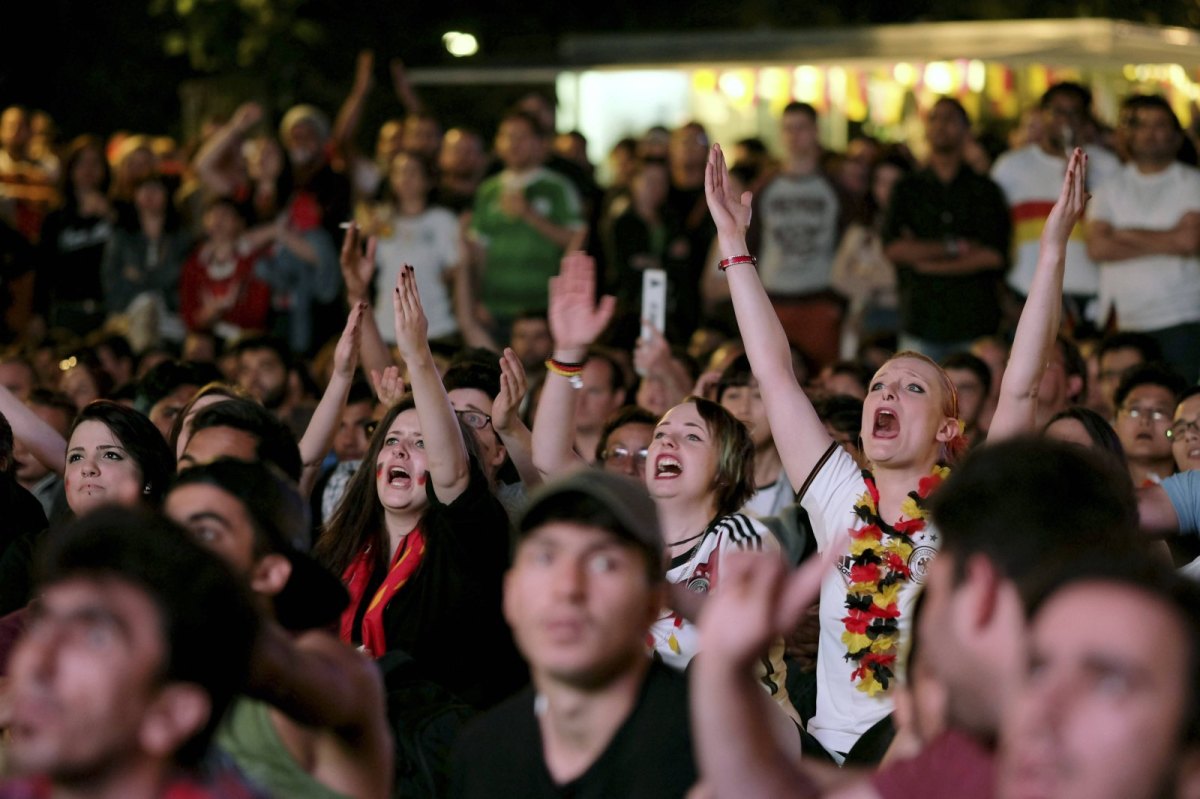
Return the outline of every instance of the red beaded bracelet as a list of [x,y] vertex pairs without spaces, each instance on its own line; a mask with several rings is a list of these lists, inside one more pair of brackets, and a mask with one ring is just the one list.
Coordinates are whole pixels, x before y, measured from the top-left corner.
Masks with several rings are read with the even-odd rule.
[[724,272],[728,267],[740,264],[750,264],[756,267],[758,262],[755,257],[751,255],[738,255],[718,261],[718,267],[720,271]]

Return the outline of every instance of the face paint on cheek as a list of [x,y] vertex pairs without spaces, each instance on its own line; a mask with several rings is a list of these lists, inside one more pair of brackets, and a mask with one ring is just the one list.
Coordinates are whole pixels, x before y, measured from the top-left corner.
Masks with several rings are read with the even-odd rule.
[[427,474],[423,473],[417,476],[417,482],[418,486],[425,486],[427,479]]
[[384,467],[382,463],[377,463],[376,474],[377,479],[381,477],[384,471]]

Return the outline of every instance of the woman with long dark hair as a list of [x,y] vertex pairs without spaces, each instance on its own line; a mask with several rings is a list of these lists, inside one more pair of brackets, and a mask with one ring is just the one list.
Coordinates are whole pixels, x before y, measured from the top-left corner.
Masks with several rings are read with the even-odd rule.
[[[350,481],[341,502],[316,544],[315,555],[345,582],[352,599],[340,622],[340,636],[378,658],[398,649],[415,659],[421,671],[466,701],[479,707],[492,705],[520,685],[523,673],[500,611],[500,588],[508,557],[508,521],[479,464],[467,448],[472,436],[458,419],[435,368],[412,267],[402,270],[392,297],[397,346],[406,365],[412,393],[390,409],[377,426],[364,461]],[[478,657],[464,656],[464,648],[488,655],[488,666],[480,669]]]

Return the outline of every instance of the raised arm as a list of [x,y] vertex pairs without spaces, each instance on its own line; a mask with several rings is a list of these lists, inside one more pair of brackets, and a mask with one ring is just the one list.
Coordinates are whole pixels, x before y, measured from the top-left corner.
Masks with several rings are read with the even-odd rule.
[[[799,489],[830,445],[832,440],[794,375],[789,344],[783,329],[753,266],[747,263],[730,266],[725,272],[738,324],[754,376],[758,382],[776,444],[794,488]],[[706,198],[717,229],[721,259],[747,255],[746,232],[750,220],[751,192],[744,192],[739,198],[728,185],[725,158],[718,144],[710,152],[705,175]]]
[[263,118],[263,110],[257,103],[247,102],[238,107],[228,122],[214,133],[203,145],[195,156],[193,164],[197,177],[203,186],[211,192],[223,196],[231,194],[236,187],[228,174],[221,169],[222,161],[242,142],[243,136]]
[[351,310],[344,329],[334,352],[333,370],[326,388],[299,443],[303,466],[300,484],[301,494],[308,497],[319,474],[321,463],[329,450],[348,396],[357,365],[362,329],[362,320],[366,313],[367,303],[359,302]]
[[[580,252],[572,252],[562,259],[559,276],[550,278],[548,317],[551,334],[555,344],[553,359],[562,363],[581,364],[586,360],[588,348],[607,326],[615,310],[615,297],[605,295],[597,305],[595,295],[595,264],[592,258]],[[543,476],[555,476],[586,463],[573,449],[574,437],[575,391],[569,378],[548,369],[532,434],[534,465]]]
[[866,785],[844,786],[838,769],[814,767],[804,758],[797,762],[789,756],[769,724],[773,704],[754,676],[755,663],[773,639],[786,630],[792,630],[819,593],[821,579],[831,561],[814,557],[788,575],[780,559],[757,553],[734,553],[722,563],[721,586],[706,601],[700,620],[700,652],[690,669],[693,729],[700,776],[717,799],[752,799],[758,797],[874,796]]
[[1082,218],[1088,197],[1085,186],[1087,156],[1077,147],[1069,160],[1060,195],[1046,221],[1041,237],[1038,261],[1029,293],[1018,323],[1009,362],[1004,373],[997,405],[989,430],[989,442],[1031,432],[1035,430],[1038,388],[1059,329],[1067,242],[1076,224]]
[[331,138],[334,147],[343,160],[348,162],[356,151],[354,140],[359,128],[365,103],[373,84],[372,72],[374,63],[374,53],[368,49],[359,52],[356,60],[355,77],[350,91],[338,112],[334,125]]
[[64,473],[67,442],[54,428],[44,421],[5,387],[0,385],[0,414],[6,419],[13,430],[15,437],[23,443],[40,463],[61,477]]
[[253,662],[248,693],[277,707],[293,720],[308,726],[331,729],[342,753],[354,763],[357,774],[371,783],[358,786],[369,796],[386,796],[391,782],[392,752],[390,734],[386,718],[386,704],[380,672],[371,661],[327,633],[310,632],[294,639],[277,624],[272,622],[263,626]]
[[[368,238],[364,252],[361,246],[361,233],[356,222],[351,222],[346,232],[340,256],[340,264],[348,302],[352,305],[362,302],[371,303],[371,299],[368,295],[370,284],[376,270],[376,255],[377,239],[373,236]],[[362,321],[361,350],[362,363],[365,371],[383,373],[387,367],[393,365],[392,356],[379,331],[374,313],[366,313]]]
[[542,482],[541,475],[533,464],[532,447],[532,433],[521,419],[519,412],[520,405],[527,392],[526,373],[520,360],[511,348],[506,348],[499,362],[501,370],[500,391],[494,400],[491,410],[493,428],[504,446],[526,489],[532,489]]
[[400,271],[393,297],[396,339],[400,353],[408,369],[408,378],[419,418],[429,474],[435,494],[443,504],[449,504],[467,489],[470,474],[468,456],[461,427],[437,370],[428,343],[428,323],[419,299],[413,267],[406,265]]

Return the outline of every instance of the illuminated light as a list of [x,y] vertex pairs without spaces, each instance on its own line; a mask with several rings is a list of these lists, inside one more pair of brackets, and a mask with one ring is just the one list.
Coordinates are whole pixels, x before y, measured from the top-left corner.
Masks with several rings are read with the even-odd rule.
[[78,364],[78,360],[76,356],[71,356],[71,357],[61,360],[58,365],[60,371],[67,371],[73,368]]
[[1150,65],[1140,64],[1135,67],[1135,76],[1137,81],[1146,81],[1150,79],[1152,73]]
[[1137,73],[1135,65],[1131,64],[1126,64],[1123,68],[1122,72],[1124,79],[1131,82],[1137,79]]
[[787,73],[784,69],[768,67],[760,70],[758,78],[758,95],[769,100],[774,100],[786,96],[788,78]]
[[924,74],[924,83],[929,90],[938,94],[948,94],[953,90],[955,81],[953,65],[947,62],[932,62],[926,66]]
[[841,107],[845,105],[847,96],[847,74],[845,69],[838,66],[829,68],[828,75],[830,98],[835,107]]
[[972,60],[968,63],[967,70],[967,85],[969,90],[973,93],[979,93],[983,92],[986,84],[987,72],[986,66],[981,60]]
[[822,98],[824,78],[822,71],[817,67],[809,65],[797,67],[794,73],[794,79],[793,94],[797,100],[814,104],[818,103]]
[[911,64],[904,62],[896,64],[893,69],[892,74],[895,81],[906,88],[911,88],[915,86],[918,78],[918,73],[916,68]]
[[443,43],[449,53],[455,57],[468,57],[476,54],[479,49],[478,41],[473,34],[456,31],[451,31],[444,34],[442,38]]
[[731,100],[736,101],[742,100],[747,96],[749,89],[746,82],[743,77],[735,72],[725,72],[720,77],[718,84],[722,92],[726,94]]
[[1168,74],[1171,84],[1177,88],[1184,89],[1191,84],[1186,71],[1180,64],[1171,64],[1168,68]]
[[699,69],[694,72],[692,76],[692,83],[694,91],[703,93],[716,91],[717,85],[717,76],[715,71],[710,69]]

